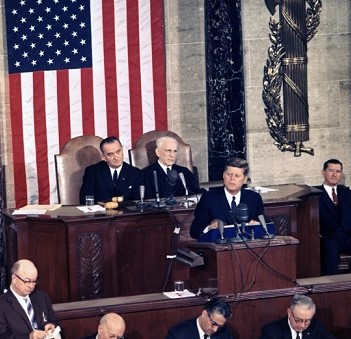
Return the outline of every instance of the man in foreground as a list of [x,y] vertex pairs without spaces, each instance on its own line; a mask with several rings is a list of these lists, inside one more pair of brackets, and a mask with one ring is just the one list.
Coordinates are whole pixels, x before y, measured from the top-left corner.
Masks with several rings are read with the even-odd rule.
[[31,261],[23,259],[16,262],[13,266],[11,272],[11,284],[9,289],[4,295],[0,296],[0,338],[9,339],[44,339],[48,333],[53,333],[58,322],[48,295],[45,292],[35,289],[38,282],[38,273],[37,269]]
[[166,339],[205,339],[209,338],[214,339],[234,339],[229,329],[225,326],[227,321],[232,316],[232,312],[229,304],[225,303],[221,298],[214,298],[206,304],[203,310],[199,316],[182,322],[170,328],[166,337]]
[[318,320],[314,318],[316,307],[312,299],[304,295],[295,295],[292,300],[290,307],[287,310],[287,316],[279,320],[267,324],[263,327],[260,339],[307,339],[305,338],[314,339],[335,339]]
[[126,326],[124,320],[121,316],[116,313],[106,313],[101,319],[98,328],[98,333],[95,334],[91,336],[86,337],[83,339],[109,339],[111,338],[124,339],[124,334]]

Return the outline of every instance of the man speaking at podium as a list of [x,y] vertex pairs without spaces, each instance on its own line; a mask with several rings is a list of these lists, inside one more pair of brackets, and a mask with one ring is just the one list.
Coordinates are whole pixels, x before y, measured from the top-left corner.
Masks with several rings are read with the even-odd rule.
[[237,158],[229,158],[226,164],[223,173],[223,178],[224,186],[212,188],[203,194],[194,212],[195,217],[190,228],[190,234],[192,238],[198,239],[201,235],[209,230],[218,228],[218,220],[223,221],[225,225],[235,223],[235,211],[240,202],[247,205],[248,221],[249,225],[258,220],[258,216],[264,214],[264,207],[261,195],[252,190],[244,189],[243,186],[247,182],[249,170],[249,166],[246,160]]

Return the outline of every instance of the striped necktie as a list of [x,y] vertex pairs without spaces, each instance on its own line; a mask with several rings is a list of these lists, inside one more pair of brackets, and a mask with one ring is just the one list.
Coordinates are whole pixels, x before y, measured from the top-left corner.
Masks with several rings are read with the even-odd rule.
[[335,205],[338,205],[338,199],[337,195],[335,191],[335,188],[332,188],[332,198]]
[[26,305],[27,311],[29,318],[30,321],[33,329],[37,329],[38,328],[37,323],[35,317],[34,311],[29,297],[27,296],[28,297],[24,297],[24,298]]

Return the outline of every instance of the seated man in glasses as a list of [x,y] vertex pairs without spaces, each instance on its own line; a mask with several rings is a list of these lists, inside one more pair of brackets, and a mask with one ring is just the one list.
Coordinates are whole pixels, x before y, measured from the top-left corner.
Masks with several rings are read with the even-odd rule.
[[209,338],[214,339],[234,339],[229,329],[225,325],[227,321],[231,316],[232,312],[229,304],[225,303],[221,298],[214,298],[206,304],[203,310],[199,316],[182,322],[170,328],[167,335],[166,339],[205,339]]
[[126,326],[125,323],[124,319],[119,315],[115,313],[106,313],[100,320],[100,322],[98,328],[98,333],[95,334],[84,338],[85,339],[107,339],[111,338],[124,339],[124,334]]
[[9,290],[4,294],[0,296],[0,338],[22,338],[37,339],[46,338],[46,335],[54,332],[58,322],[48,295],[44,292],[36,289],[35,288],[39,281],[37,268],[31,261],[23,259],[16,262],[13,266],[11,272],[11,284]]
[[263,327],[260,339],[284,339],[288,338],[295,339],[302,339],[306,338],[313,339],[335,339],[318,320],[314,318],[316,307],[313,301],[310,297],[303,295],[295,295],[292,300],[290,307],[287,310],[287,316],[279,320],[267,324]]

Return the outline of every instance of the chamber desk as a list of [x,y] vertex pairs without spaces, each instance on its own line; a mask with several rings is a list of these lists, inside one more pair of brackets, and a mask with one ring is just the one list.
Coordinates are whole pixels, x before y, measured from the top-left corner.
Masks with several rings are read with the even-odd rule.
[[[59,209],[40,216],[13,216],[10,210],[2,211],[5,231],[8,276],[10,276],[9,269],[16,260],[23,258],[30,259],[37,265],[42,286],[48,292],[54,303],[153,293],[160,293],[163,287],[169,262],[167,256],[170,252],[176,226],[180,228],[180,242],[175,247],[186,247],[189,242],[189,229],[193,218],[194,204],[191,208],[175,207],[167,209],[141,211],[128,209],[115,210],[92,214],[85,214],[72,206],[64,206]],[[320,276],[318,199],[320,191],[304,185],[286,185],[270,186],[276,190],[262,195],[265,207],[265,215],[275,222],[278,235],[291,236],[299,240],[297,259],[297,278]],[[172,266],[171,274],[178,274],[176,265]],[[181,273],[189,275],[188,268],[180,269]],[[187,279],[186,275],[176,277]],[[169,281],[175,278],[171,276]]]
[[131,211],[127,209],[106,211],[101,213],[90,214],[81,212],[75,207],[65,206],[46,215],[34,216],[13,216],[7,215],[5,224],[8,255],[7,261],[10,268],[17,259],[24,258],[32,260],[38,268],[41,284],[48,293],[54,302],[65,302],[119,296],[134,295],[150,293],[160,293],[163,287],[166,271],[169,261],[167,257],[170,252],[175,226],[179,226],[178,220],[186,219],[192,217],[193,211],[182,208],[175,209],[172,213],[166,210]]

